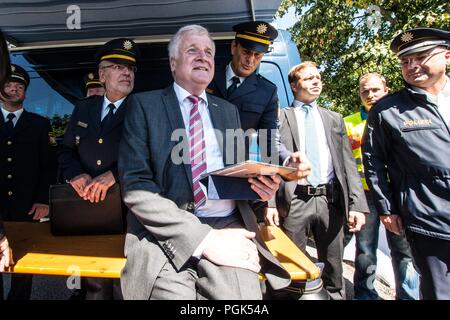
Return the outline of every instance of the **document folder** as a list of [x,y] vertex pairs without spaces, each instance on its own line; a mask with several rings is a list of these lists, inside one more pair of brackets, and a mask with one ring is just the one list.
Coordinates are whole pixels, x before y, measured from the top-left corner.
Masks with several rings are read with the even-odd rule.
[[119,234],[124,232],[124,225],[120,190],[120,186],[116,182],[108,191],[105,200],[97,203],[93,203],[80,197],[70,184],[50,185],[50,221],[52,234],[57,235],[90,235],[113,234]]

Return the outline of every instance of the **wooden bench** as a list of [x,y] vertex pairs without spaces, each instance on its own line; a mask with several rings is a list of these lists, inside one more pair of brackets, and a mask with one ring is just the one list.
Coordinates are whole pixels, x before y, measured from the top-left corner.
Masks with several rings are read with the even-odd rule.
[[[84,277],[119,278],[126,261],[123,252],[125,235],[83,236],[53,236],[50,231],[50,223],[6,222],[5,227],[13,252],[15,265],[6,272],[33,274],[68,276],[76,275]],[[310,280],[318,278],[320,274],[320,269],[304,254],[290,240],[279,228],[271,226],[260,226],[262,235],[271,253],[275,256],[291,275],[292,280]]]

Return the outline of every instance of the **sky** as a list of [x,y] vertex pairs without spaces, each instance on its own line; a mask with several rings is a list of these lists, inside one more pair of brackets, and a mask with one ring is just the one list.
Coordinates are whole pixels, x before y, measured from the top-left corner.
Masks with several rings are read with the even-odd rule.
[[295,8],[293,7],[291,7],[288,11],[282,18],[278,18],[273,21],[277,29],[285,29],[285,30],[292,26],[293,26],[297,19],[295,13]]

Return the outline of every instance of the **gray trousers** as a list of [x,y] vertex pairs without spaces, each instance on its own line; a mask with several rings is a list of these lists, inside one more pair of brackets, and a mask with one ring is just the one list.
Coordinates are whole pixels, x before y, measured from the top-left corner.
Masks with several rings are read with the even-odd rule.
[[307,255],[306,248],[308,237],[312,234],[317,248],[318,260],[325,264],[322,276],[324,287],[327,291],[333,300],[342,300],[346,298],[342,267],[343,259],[343,227],[345,220],[345,215],[344,211],[328,201],[327,196],[309,196],[295,192],[292,199],[290,211],[288,215],[283,222],[283,228],[290,239]]
[[[262,299],[261,289],[258,274],[248,270],[239,268],[219,266],[204,258],[200,259],[191,258],[191,260],[181,269],[177,271],[169,260],[165,264],[158,276],[154,284],[150,297],[151,300],[201,300],[205,299],[222,300],[251,300]],[[199,218],[202,222],[207,224],[216,229],[231,228],[238,228],[244,226],[239,214],[235,214],[231,216],[223,218]]]

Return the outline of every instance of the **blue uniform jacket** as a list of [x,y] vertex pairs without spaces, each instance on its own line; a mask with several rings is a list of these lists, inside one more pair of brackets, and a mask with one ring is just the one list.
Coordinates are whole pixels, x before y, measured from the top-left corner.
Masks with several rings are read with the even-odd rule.
[[375,206],[379,214],[400,214],[409,230],[428,236],[450,241],[450,129],[437,110],[437,106],[430,102],[425,95],[416,92],[409,88],[405,88],[398,92],[380,99],[374,106],[369,115],[362,146],[365,171],[366,178],[373,197]]

